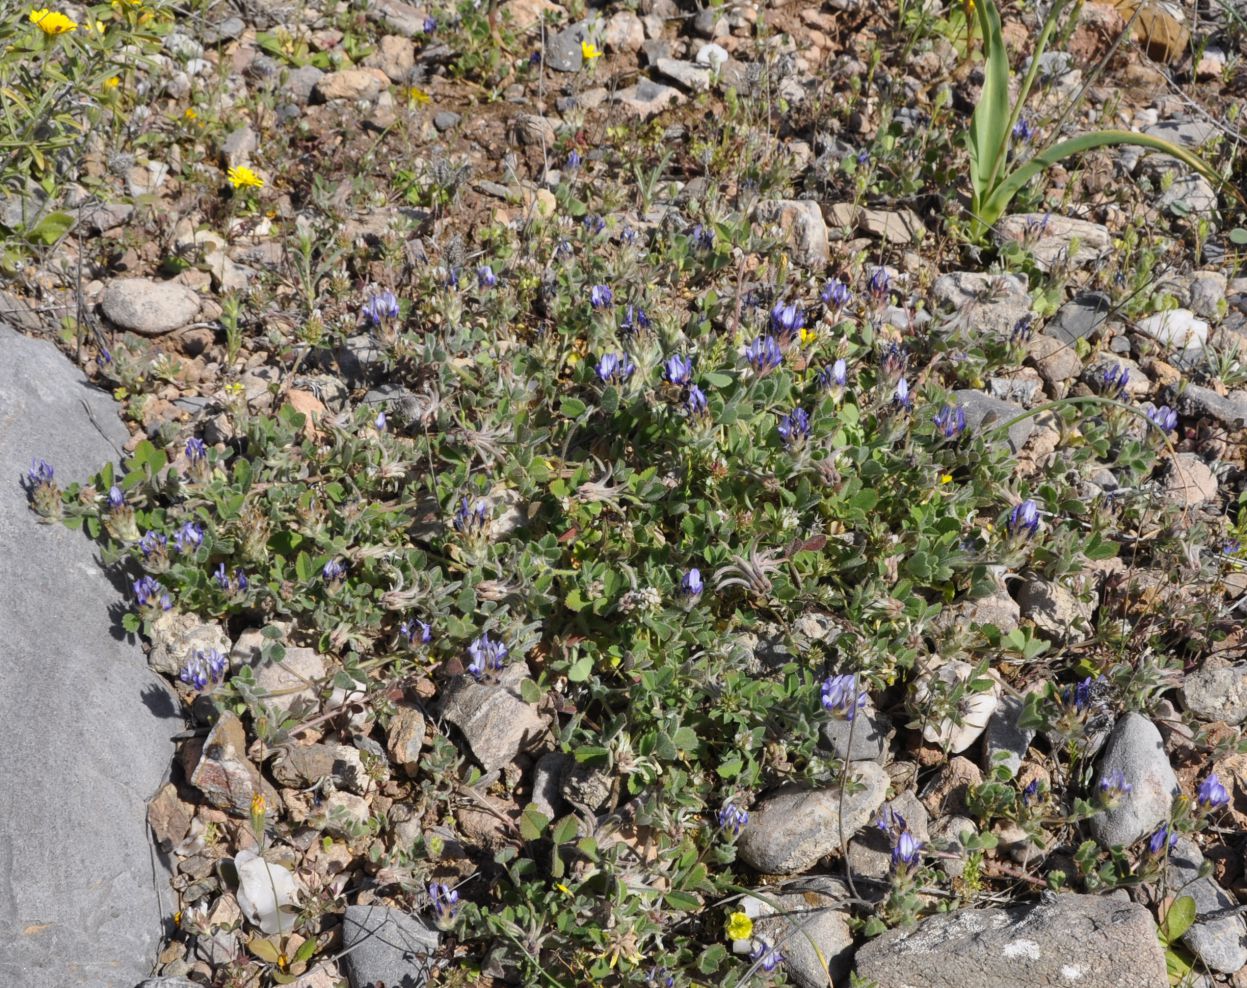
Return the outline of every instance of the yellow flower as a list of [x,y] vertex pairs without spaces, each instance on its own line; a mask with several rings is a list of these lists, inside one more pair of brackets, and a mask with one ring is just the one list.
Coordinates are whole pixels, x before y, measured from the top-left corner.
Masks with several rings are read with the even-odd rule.
[[227,177],[231,185],[236,189],[247,187],[261,188],[265,185],[263,179],[249,167],[242,165],[230,167],[227,173]]
[[940,483],[945,485],[951,483],[953,479],[952,475],[945,473],[940,477]]
[[265,798],[262,794],[257,792],[253,796],[251,803],[251,813],[256,816],[264,814],[266,810],[266,802]]
[[603,53],[600,49],[598,49],[595,43],[588,41],[581,41],[581,48],[582,55],[585,61],[590,61],[602,57]]
[[743,912],[733,912],[729,917],[726,926],[726,932],[729,939],[736,941],[749,939],[752,935],[753,925],[751,918]]
[[413,86],[408,88],[407,93],[409,102],[413,104],[422,106],[427,105],[431,102],[431,98],[429,94],[418,87]]
[[195,121],[198,117],[197,111],[193,107],[189,107],[184,111],[183,118],[188,121]]
[[802,327],[800,334],[800,340],[803,345],[811,345],[817,341],[817,331],[807,327]]
[[105,80],[103,84],[105,89],[110,90],[118,88],[120,84],[120,78],[116,75]]
[[37,25],[45,34],[54,36],[74,31],[79,25],[65,14],[44,9],[38,10],[32,10],[29,15],[30,20]]

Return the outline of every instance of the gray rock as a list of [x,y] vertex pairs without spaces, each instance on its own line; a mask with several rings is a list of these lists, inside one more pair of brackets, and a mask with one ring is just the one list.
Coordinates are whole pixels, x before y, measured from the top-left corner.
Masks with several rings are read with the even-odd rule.
[[436,129],[440,132],[444,132],[456,126],[462,119],[460,115],[452,111],[440,111],[434,115],[433,122]]
[[1218,205],[1217,193],[1207,179],[1197,173],[1188,173],[1176,177],[1168,189],[1164,191],[1157,201],[1157,207],[1180,217],[1193,215],[1212,220],[1215,215]]
[[415,7],[401,0],[372,0],[366,9],[368,18],[379,21],[406,39],[424,35],[424,22],[426,13],[424,9]]
[[1102,988],[1163,988],[1168,984],[1164,955],[1148,910],[1121,897],[1066,894],[1048,902],[1005,909],[964,908],[928,918],[914,929],[894,929],[864,944],[856,954],[857,974],[883,988],[1013,988],[1065,988],[1080,985]]
[[104,314],[115,325],[145,336],[158,336],[186,325],[192,321],[200,310],[200,299],[194,292],[182,285],[171,282],[157,282],[141,278],[111,280],[105,287],[100,302]]
[[307,104],[324,75],[324,71],[314,66],[308,65],[296,69],[290,72],[282,89],[285,95],[299,105]]
[[230,133],[222,143],[221,151],[227,165],[232,166],[243,164],[250,160],[250,155],[258,149],[258,136],[249,123],[245,123]]
[[1247,964],[1247,922],[1241,914],[1213,916],[1233,909],[1239,904],[1210,876],[1199,876],[1204,859],[1196,843],[1181,837],[1169,854],[1167,864],[1168,891],[1175,896],[1189,895],[1196,903],[1196,919],[1182,938],[1183,943],[1208,967],[1217,972],[1232,974]]
[[419,757],[423,747],[425,727],[425,719],[419,708],[403,703],[397,706],[387,728],[387,751],[393,763],[410,776],[414,776],[419,769]]
[[1204,667],[1185,676],[1182,688],[1186,708],[1201,719],[1207,721],[1222,721],[1231,726],[1237,726],[1247,718],[1247,665]]
[[780,950],[783,956],[783,965],[793,983],[804,988],[827,988],[829,974],[835,984],[847,976],[851,965],[853,938],[843,903],[851,896],[848,888],[834,878],[812,876],[793,891],[773,897],[774,907],[769,901],[760,905],[755,922],[755,937]]
[[1041,335],[1032,339],[1027,346],[1028,354],[1045,381],[1051,385],[1058,385],[1076,379],[1082,371],[1083,365],[1074,347],[1051,336]]
[[266,706],[284,717],[301,717],[315,712],[319,706],[319,691],[327,671],[325,659],[309,647],[289,647],[280,661],[262,662],[256,666],[255,681]]
[[1247,422],[1247,391],[1232,391],[1224,397],[1210,388],[1189,383],[1178,393],[1174,399],[1179,411],[1188,416],[1209,416],[1232,430],[1240,428]]
[[1174,454],[1163,487],[1164,494],[1173,504],[1185,508],[1196,507],[1216,499],[1218,488],[1217,479],[1210,469],[1196,453],[1182,452]]
[[825,743],[839,757],[848,761],[885,761],[890,731],[890,722],[886,716],[877,712],[869,700],[857,713],[853,720],[834,717],[828,719],[823,725],[821,733]]
[[1097,292],[1086,292],[1078,295],[1062,306],[1053,318],[1046,323],[1043,330],[1044,334],[1072,347],[1080,339],[1089,339],[1101,331],[1112,310],[1112,301],[1106,294]]
[[338,366],[347,381],[357,386],[368,382],[384,368],[384,351],[376,339],[371,334],[360,334],[347,338],[337,352]]
[[562,816],[568,808],[562,794],[561,781],[569,763],[574,759],[562,752],[554,751],[547,753],[539,758],[534,766],[531,799],[541,812],[552,819]]
[[541,737],[546,731],[546,723],[536,710],[512,691],[527,673],[522,663],[505,668],[496,683],[478,683],[470,676],[464,676],[450,686],[442,707],[442,716],[462,732],[472,753],[488,772],[509,765],[521,750]]
[[1031,577],[1023,582],[1018,595],[1018,601],[1022,616],[1034,623],[1037,629],[1047,637],[1060,643],[1066,643],[1083,637],[1089,632],[1091,619],[1096,605],[1094,594],[1091,600],[1084,600],[1059,583]]
[[709,68],[702,67],[687,61],[668,58],[659,58],[655,64],[655,68],[662,74],[674,80],[691,91],[698,92],[708,90],[710,85],[711,72]]
[[136,988],[204,988],[200,983],[189,981],[179,977],[161,977],[144,980]]
[[1200,271],[1192,275],[1190,287],[1190,308],[1198,316],[1209,319],[1220,319],[1226,306],[1227,278],[1223,273],[1215,271]]
[[170,677],[177,677],[189,658],[197,651],[215,649],[223,655],[230,655],[231,644],[225,629],[213,622],[204,623],[197,616],[171,610],[161,614],[151,625],[148,661],[154,671]]
[[963,601],[957,605],[957,610],[962,620],[979,625],[991,624],[1007,635],[1019,626],[1020,608],[1009,592],[1005,582],[1006,571],[1004,567],[995,566],[988,569],[995,581],[995,589],[988,595]]
[[1220,132],[1215,122],[1200,120],[1167,120],[1161,121],[1146,128],[1145,133],[1188,148],[1197,148],[1208,142]]
[[1101,224],[1044,213],[1008,215],[995,226],[994,235],[998,243],[1019,242],[1029,250],[1037,266],[1045,272],[1059,263],[1067,263],[1079,268],[1084,267],[1105,257],[1112,248],[1112,238],[1107,228]]
[[641,79],[634,85],[616,92],[614,98],[625,110],[646,120],[671,106],[685,101],[687,97],[674,87],[662,85],[647,79]]
[[826,264],[828,257],[828,241],[827,230],[820,206],[816,200],[768,200],[757,205],[757,216],[760,221],[777,224],[786,236],[798,262],[814,266]]
[[827,854],[839,851],[856,832],[866,825],[885,800],[889,778],[880,766],[870,761],[851,765],[852,776],[863,788],[843,796],[844,813],[841,817],[841,792],[836,788],[810,790],[787,785],[752,808],[750,822],[742,832],[737,845],[741,860],[758,871],[774,874],[802,873]]
[[996,399],[1028,407],[1043,398],[1043,378],[1031,368],[1024,367],[1008,373],[990,377],[988,383],[988,393]]
[[587,21],[581,21],[547,38],[543,60],[545,66],[556,71],[565,72],[578,72],[583,66],[582,42],[590,39]]
[[176,700],[148,668],[140,647],[121,633],[114,615],[131,605],[98,565],[92,544],[77,530],[38,524],[15,480],[39,456],[54,466],[58,483],[82,481],[116,456],[129,435],[111,399],[91,385],[49,342],[27,338],[0,324],[0,473],[0,544],[7,547],[0,623],[7,659],[0,667],[0,967],[5,984],[33,988],[90,985],[94,988],[131,988],[151,972],[169,907],[168,873],[153,855],[147,829],[146,802],[163,783],[174,751],[170,736],[184,727]]
[[616,12],[607,20],[603,30],[602,43],[607,51],[612,52],[634,53],[639,51],[645,39],[644,25],[636,14],[628,10],[621,10]]
[[969,852],[963,842],[963,834],[967,839],[978,835],[977,827],[970,818],[957,815],[951,815],[938,819],[930,828],[931,837],[929,847],[931,855],[950,877],[957,878],[964,874]]
[[413,916],[400,910],[374,905],[353,905],[346,908],[343,921],[344,968],[352,988],[372,988],[380,983],[389,988],[422,988],[427,982],[432,966],[432,958],[438,947],[439,935]]
[[644,42],[641,49],[645,66],[656,66],[658,61],[671,58],[673,54],[673,47],[671,41],[665,38],[657,37]]
[[1150,720],[1140,714],[1131,712],[1125,715],[1117,722],[1105,745],[1096,778],[1097,785],[1118,770],[1132,789],[1129,798],[1120,800],[1115,807],[1102,811],[1092,818],[1089,825],[1093,837],[1104,846],[1129,845],[1148,834],[1169,818],[1172,801],[1179,791],[1177,779],[1166,755],[1160,733]]
[[1023,698],[1010,695],[1003,698],[999,706],[990,719],[985,732],[983,767],[985,773],[989,773],[997,766],[1005,766],[1011,775],[1016,775],[1035,735],[1035,731],[1018,727],[1018,720],[1024,708]]
[[217,44],[223,41],[231,40],[240,36],[246,28],[246,23],[242,18],[235,15],[227,17],[218,23],[207,26],[203,32],[203,39],[206,44]]
[[[1025,410],[1019,406],[996,399],[980,391],[972,389],[964,389],[954,392],[955,397],[964,406],[968,430],[983,432],[996,427]],[[1006,441],[1015,453],[1023,447],[1034,429],[1034,419],[1028,417],[1011,425],[1006,435],[996,428],[994,433],[1002,438],[994,441]]]
[[932,286],[932,297],[941,307],[961,315],[976,332],[988,333],[997,337],[1008,338],[1019,321],[1030,315],[1031,305],[1026,277],[1010,274],[993,275],[977,272],[953,272],[940,276]]
[[730,33],[730,26],[719,8],[708,6],[699,11],[693,22],[693,30],[696,35],[704,38],[715,39],[727,37]]

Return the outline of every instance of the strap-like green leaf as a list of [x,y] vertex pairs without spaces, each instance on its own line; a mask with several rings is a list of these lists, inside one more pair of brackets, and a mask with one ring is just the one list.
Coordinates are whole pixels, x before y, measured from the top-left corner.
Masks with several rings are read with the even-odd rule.
[[991,193],[991,177],[997,170],[997,159],[1007,147],[1006,132],[1011,110],[1009,100],[1009,68],[999,13],[993,0],[976,0],[975,5],[983,40],[985,59],[983,88],[973,116],[967,139],[971,160],[971,179],[976,201]]
[[[1107,130],[1086,134],[1060,142],[1038,153],[1004,179],[980,205],[978,220],[986,225],[994,224],[1004,213],[1015,195],[1036,176],[1062,159],[1100,147],[1118,145],[1135,145],[1164,153],[1184,163],[1216,185],[1226,185],[1222,177],[1206,162],[1196,154],[1176,144],[1153,136],[1129,131]],[[1229,186],[1233,195],[1241,200],[1239,191]]]

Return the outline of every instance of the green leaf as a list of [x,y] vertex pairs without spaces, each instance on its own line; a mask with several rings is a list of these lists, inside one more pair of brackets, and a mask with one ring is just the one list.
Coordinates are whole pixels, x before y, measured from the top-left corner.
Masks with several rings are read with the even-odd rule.
[[54,212],[45,216],[33,227],[28,230],[25,236],[28,241],[46,246],[52,246],[64,237],[74,225],[75,219],[71,214],[63,212]]
[[291,960],[291,966],[301,962],[305,962],[310,959],[315,952],[317,947],[317,941],[315,937],[311,937],[302,943],[293,956]]
[[975,5],[985,52],[984,82],[967,137],[967,144],[971,159],[971,180],[975,204],[980,206],[992,190],[993,176],[998,174],[1003,155],[1007,152],[1008,124],[1010,118],[1009,83],[1010,72],[999,13],[993,0],[980,0]]
[[306,583],[310,582],[312,575],[312,566],[310,558],[305,552],[299,552],[295,562],[295,569],[298,580],[302,583]]
[[562,414],[570,418],[577,418],[584,413],[587,407],[585,403],[579,399],[572,397],[564,397],[560,404],[560,410]]
[[1171,945],[1179,940],[1188,930],[1195,920],[1197,911],[1195,900],[1190,895],[1183,895],[1176,899],[1168,909],[1158,931],[1162,942],[1167,945]]
[[256,958],[269,963],[277,963],[281,953],[278,948],[272,941],[264,939],[252,939],[247,944],[247,948]]
[[692,912],[700,909],[703,903],[699,897],[690,893],[679,891],[670,891],[664,897],[666,904],[672,909],[683,912]]
[[568,670],[567,677],[570,682],[577,683],[586,681],[592,673],[593,667],[593,659],[589,656],[582,656],[575,661]]
[[140,617],[136,613],[128,612],[122,618],[122,624],[124,629],[131,634],[137,634],[141,628],[142,624]]
[[550,822],[549,818],[538,810],[535,804],[528,804],[522,812],[519,822],[520,832],[523,839],[527,841],[534,841],[539,840]]
[[718,971],[727,957],[727,950],[723,945],[715,943],[708,948],[698,958],[698,971],[705,975],[711,975]]
[[1231,242],[1237,245],[1247,245],[1247,229],[1236,227],[1229,231],[1228,238]]
[[579,588],[573,588],[567,595],[564,601],[565,606],[572,611],[578,613],[587,606],[587,602],[583,598]]
[[574,815],[568,815],[561,818],[555,823],[550,838],[557,844],[567,843],[577,838],[578,828],[578,821]]

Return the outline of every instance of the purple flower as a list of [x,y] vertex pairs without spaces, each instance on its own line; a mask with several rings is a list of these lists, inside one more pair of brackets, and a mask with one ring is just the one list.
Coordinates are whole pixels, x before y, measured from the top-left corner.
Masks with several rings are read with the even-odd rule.
[[698,416],[708,413],[708,403],[707,398],[703,390],[698,385],[690,385],[685,403],[689,414],[693,416]]
[[785,443],[789,445],[794,445],[803,441],[811,434],[811,426],[808,414],[804,409],[798,407],[788,414],[780,418],[777,427],[779,434]]
[[749,818],[748,812],[729,800],[718,812],[718,821],[720,829],[731,832],[733,837],[739,836],[742,829],[748,824]]
[[579,169],[582,163],[582,157],[575,149],[569,152],[566,161],[566,170],[573,173]]
[[677,354],[668,358],[664,364],[663,375],[664,379],[673,385],[684,386],[690,384],[693,366],[690,358],[683,357]]
[[891,343],[881,359],[881,370],[885,380],[892,381],[899,379],[904,373],[908,365],[909,353],[905,348],[895,343]]
[[409,645],[422,644],[429,644],[432,639],[432,632],[431,625],[417,619],[401,622],[399,631],[401,636]]
[[891,859],[893,868],[897,870],[914,867],[920,863],[923,844],[912,833],[905,829],[898,836],[892,851]]
[[1146,407],[1147,420],[1163,432],[1175,431],[1178,424],[1178,414],[1166,405],[1157,407],[1150,403]]
[[457,532],[467,535],[474,535],[480,533],[484,528],[488,520],[488,503],[479,498],[472,502],[464,495],[453,519],[453,526]]
[[393,292],[386,290],[372,296],[362,309],[362,315],[367,323],[374,326],[379,326],[387,319],[397,318],[399,314],[399,301]]
[[603,284],[599,284],[591,287],[589,296],[592,307],[596,309],[602,308],[611,304],[613,300],[613,293],[609,286]]
[[745,350],[745,356],[748,361],[759,374],[764,374],[770,370],[780,366],[783,361],[783,355],[779,345],[775,338],[769,335],[757,337]]
[[906,378],[902,376],[897,382],[895,388],[893,396],[893,403],[898,407],[906,410],[911,409],[913,404],[908,383]]
[[478,267],[476,272],[479,287],[484,288],[494,288],[497,284],[497,277],[490,265],[486,264]]
[[1124,396],[1126,387],[1129,381],[1129,370],[1123,365],[1112,365],[1105,368],[1101,374],[1101,382],[1107,395],[1119,399]]
[[650,327],[650,319],[642,308],[630,304],[625,308],[620,328],[629,332],[638,332]]
[[487,632],[477,638],[469,645],[468,650],[472,660],[468,667],[468,672],[478,680],[501,669],[510,653],[505,643],[499,639],[493,639]]
[[627,245],[632,245],[636,242],[638,235],[636,230],[630,226],[625,226],[620,233],[621,240]]
[[325,583],[330,584],[335,583],[343,579],[346,573],[346,565],[342,562],[336,559],[331,559],[322,566],[322,578]]
[[32,488],[42,485],[51,485],[54,478],[54,468],[42,458],[32,460],[31,468],[27,472],[26,478],[28,486]]
[[838,278],[832,278],[824,286],[820,293],[820,298],[830,309],[837,310],[844,308],[852,299],[852,294],[845,283]]
[[1039,528],[1040,518],[1039,510],[1035,501],[1028,498],[1013,508],[1006,524],[1008,531],[1015,536],[1025,533],[1033,536]]
[[595,235],[604,230],[606,226],[606,222],[604,218],[597,214],[587,214],[582,221],[586,230]]
[[1114,769],[1100,780],[1098,788],[1101,802],[1107,808],[1114,808],[1123,799],[1133,793],[1133,787],[1126,779],[1124,773],[1121,769]]
[[374,427],[379,431],[386,431],[388,420],[385,412],[383,411],[378,413],[374,422]]
[[1024,118],[1019,118],[1012,130],[1012,138],[1020,143],[1024,143],[1029,142],[1034,132],[1028,121]]
[[685,573],[681,581],[681,592],[686,596],[692,598],[700,596],[703,592],[704,586],[701,574],[698,568],[694,567]]
[[847,365],[844,358],[837,358],[831,366],[823,368],[818,374],[816,379],[819,386],[823,389],[837,391],[844,388],[847,380]]
[[245,592],[249,586],[249,581],[243,568],[235,568],[234,573],[234,580],[235,586],[238,592]]
[[1228,805],[1230,798],[1228,793],[1215,772],[1209,775],[1200,785],[1197,792],[1197,804],[1201,810],[1208,811],[1214,810]]
[[437,28],[438,24],[437,20],[432,16],[426,16],[422,25],[423,32],[426,34],[433,34]]
[[1039,791],[1039,779],[1034,779],[1022,790],[1021,797],[1023,806],[1029,806],[1038,799]]
[[774,971],[784,959],[782,953],[764,940],[758,939],[750,955],[751,960],[760,966],[763,971],[770,973]]
[[633,374],[635,367],[633,363],[626,355],[619,353],[607,353],[600,358],[595,368],[596,374],[603,383],[618,383],[626,380]]
[[655,966],[651,970],[648,976],[649,983],[656,988],[675,988],[675,978],[666,968],[662,968]]
[[171,599],[163,586],[151,576],[144,576],[133,582],[132,588],[139,608],[159,608],[166,611],[171,609],[172,605]]
[[864,707],[867,701],[867,693],[863,690],[859,690],[855,674],[829,676],[822,685],[821,700],[822,707],[835,717],[852,721],[860,709]]
[[1167,848],[1173,848],[1177,843],[1179,836],[1177,832],[1170,832],[1167,826],[1162,824],[1150,837],[1148,843],[1148,854],[1154,857],[1158,857],[1164,854]]
[[877,302],[883,302],[887,300],[890,292],[891,284],[891,277],[885,268],[877,267],[868,280],[866,289],[871,298]]
[[804,312],[797,304],[785,304],[780,301],[775,303],[770,314],[771,325],[774,332],[782,336],[792,336],[804,326]]
[[118,485],[115,484],[110,487],[108,494],[108,503],[113,510],[121,508],[125,505],[125,498],[124,493]]
[[1015,345],[1024,345],[1030,341],[1032,334],[1033,316],[1030,312],[1018,319],[1011,331],[1010,338],[1010,342]]
[[706,227],[701,224],[696,224],[692,229],[690,237],[692,244],[697,248],[703,250],[709,250],[714,247],[715,239],[715,233],[712,228]]
[[153,530],[149,530],[139,541],[139,547],[145,558],[152,556],[153,553],[160,553],[166,551],[168,540],[164,535]]
[[213,580],[221,590],[228,590],[230,587],[230,580],[224,562],[221,562],[213,574]]
[[207,447],[203,440],[197,437],[192,436],[186,440],[184,451],[186,457],[192,464],[206,459],[207,455]]
[[173,541],[177,550],[182,553],[191,553],[203,544],[204,534],[202,527],[194,521],[187,521],[175,532]]
[[959,404],[954,406],[943,405],[932,421],[938,432],[946,438],[951,440],[958,437],[966,430],[966,419],[964,406]]
[[439,928],[446,929],[454,923],[461,905],[458,892],[442,883],[431,883],[428,888],[432,908],[435,915],[435,923]]
[[179,679],[197,691],[202,691],[208,684],[221,682],[228,667],[228,660],[220,651],[214,648],[203,650],[197,650],[189,659],[180,672]]

